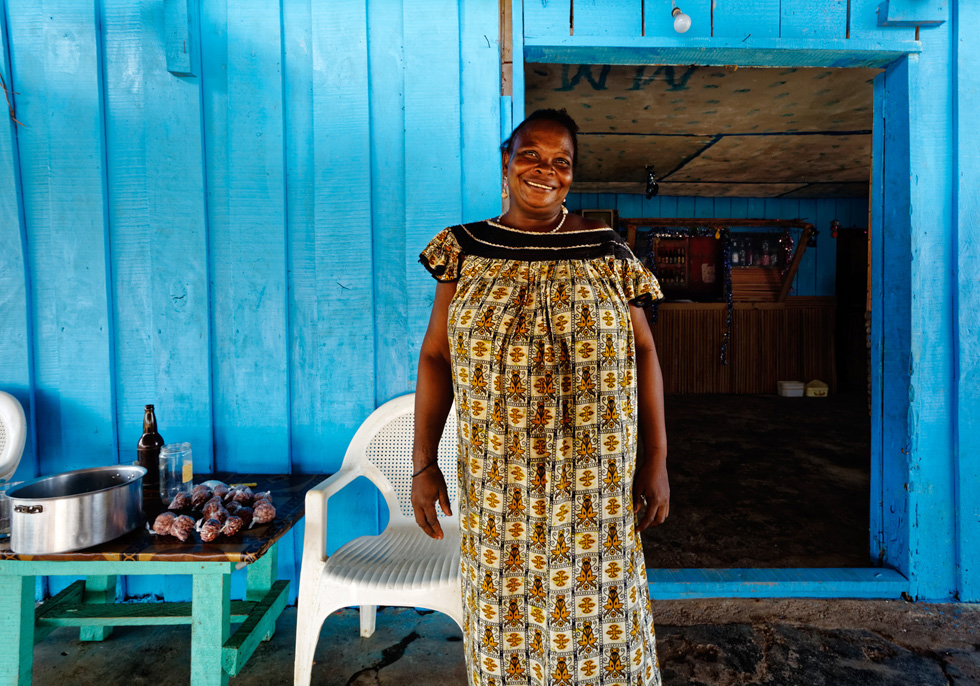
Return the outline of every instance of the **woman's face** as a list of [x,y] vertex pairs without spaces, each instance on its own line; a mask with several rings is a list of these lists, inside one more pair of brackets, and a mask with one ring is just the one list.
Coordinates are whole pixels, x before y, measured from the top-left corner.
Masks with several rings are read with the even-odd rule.
[[556,122],[546,121],[534,121],[514,138],[511,155],[504,154],[503,163],[508,183],[512,209],[531,214],[544,214],[556,212],[568,193],[573,177],[572,165],[573,161],[572,139],[567,130]]

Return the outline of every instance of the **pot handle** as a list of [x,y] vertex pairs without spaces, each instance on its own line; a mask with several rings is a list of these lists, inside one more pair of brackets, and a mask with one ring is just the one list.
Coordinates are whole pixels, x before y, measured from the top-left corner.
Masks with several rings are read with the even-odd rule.
[[43,506],[39,505],[18,505],[14,507],[14,512],[24,514],[35,514],[43,512]]

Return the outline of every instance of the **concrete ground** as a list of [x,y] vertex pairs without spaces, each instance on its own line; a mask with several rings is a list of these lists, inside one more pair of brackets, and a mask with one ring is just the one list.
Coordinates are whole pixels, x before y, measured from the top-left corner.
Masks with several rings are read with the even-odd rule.
[[[671,686],[969,686],[980,685],[980,605],[908,603],[903,601],[723,599],[654,602],[658,647],[664,684]],[[330,617],[322,630],[312,682],[319,686],[464,686],[466,682],[460,632],[451,619],[437,613],[384,607],[377,618],[377,632],[369,639],[359,639],[357,611],[347,609]],[[189,627],[121,627],[104,643],[80,643],[77,630],[59,629],[35,648],[35,686],[175,686],[189,683]],[[296,609],[288,608],[280,619],[273,640],[260,646],[240,675],[231,679],[231,686],[274,686],[292,684]]]

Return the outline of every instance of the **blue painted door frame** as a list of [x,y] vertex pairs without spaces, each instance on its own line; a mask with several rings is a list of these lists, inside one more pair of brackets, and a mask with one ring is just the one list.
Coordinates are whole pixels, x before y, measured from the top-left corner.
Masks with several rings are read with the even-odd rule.
[[[872,238],[872,397],[871,514],[869,569],[857,570],[648,570],[653,597],[738,596],[893,596],[904,592],[915,598],[976,600],[980,595],[970,551],[980,545],[970,510],[964,516],[954,504],[977,499],[963,495],[967,481],[953,477],[971,473],[976,465],[951,462],[955,424],[948,420],[954,406],[950,383],[958,341],[952,337],[952,309],[941,305],[942,296],[955,288],[948,271],[931,266],[955,263],[950,236],[955,235],[948,199],[956,192],[942,139],[948,125],[949,80],[942,71],[948,68],[949,23],[961,27],[962,22],[936,22],[913,41],[909,31],[889,33],[865,21],[869,14],[862,1],[862,19],[848,22],[848,36],[816,41],[810,36],[775,38],[768,36],[746,43],[738,32],[716,37],[663,35],[622,35],[625,31],[581,31],[577,13],[572,32],[562,19],[569,3],[557,8],[514,0],[514,55],[524,55],[524,61],[578,64],[660,64],[731,65],[741,67],[883,67],[875,82],[871,212]],[[513,121],[523,118],[524,88],[522,63],[514,59]],[[977,62],[972,51],[966,50],[963,63]],[[970,11],[970,20],[980,21],[980,14]]]

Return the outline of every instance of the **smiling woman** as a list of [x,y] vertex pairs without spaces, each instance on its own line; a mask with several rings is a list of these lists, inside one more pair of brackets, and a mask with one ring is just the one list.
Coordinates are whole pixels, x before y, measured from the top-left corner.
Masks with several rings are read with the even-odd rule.
[[[417,524],[433,538],[443,538],[435,503],[450,513],[445,479],[435,460],[440,433],[455,397],[459,433],[459,494],[465,648],[470,685],[477,686],[531,684],[661,684],[639,532],[666,519],[669,505],[661,372],[643,307],[662,296],[658,284],[616,232],[600,222],[569,214],[563,204],[572,182],[577,150],[575,122],[563,111],[540,110],[527,118],[501,147],[508,211],[495,219],[443,229],[424,250],[420,260],[439,282],[420,357],[416,401],[412,501]],[[641,465],[635,463],[639,434],[644,447]]]

